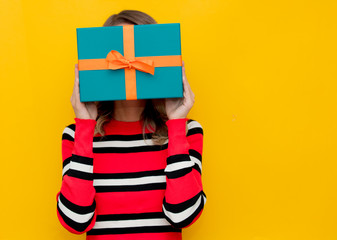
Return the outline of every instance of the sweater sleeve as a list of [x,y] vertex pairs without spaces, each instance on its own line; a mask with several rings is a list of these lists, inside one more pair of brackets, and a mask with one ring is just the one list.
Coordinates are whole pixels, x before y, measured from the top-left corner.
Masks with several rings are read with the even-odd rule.
[[[203,190],[201,175],[201,171],[202,167],[201,162],[202,158],[203,138],[203,130],[201,126],[197,121],[185,119],[172,119],[167,121],[166,124],[168,128],[168,151],[167,164],[164,171],[166,175],[166,189],[162,207],[166,219],[176,228],[184,228],[189,226],[195,222],[200,216],[203,210],[206,200],[206,196]],[[188,130],[186,134],[186,124],[187,122]]]
[[65,128],[62,134],[62,155],[63,165],[61,189],[57,194],[57,215],[60,222],[68,231],[76,234],[80,234],[89,231],[95,223],[96,216],[95,207],[96,209],[95,196],[95,190],[93,184],[93,138],[96,122],[96,120],[90,119],[83,119],[75,118],[75,124],[70,125]]

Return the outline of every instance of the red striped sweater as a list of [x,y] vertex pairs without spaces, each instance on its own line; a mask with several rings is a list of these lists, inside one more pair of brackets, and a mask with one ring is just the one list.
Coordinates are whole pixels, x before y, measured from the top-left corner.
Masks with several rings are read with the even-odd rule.
[[[57,213],[60,223],[69,231],[76,234],[87,233],[87,240],[181,240],[181,229],[190,225],[196,221],[202,213],[206,198],[202,185],[201,174],[202,165],[203,129],[197,121],[189,119],[171,119],[166,122],[168,129],[168,140],[161,146],[153,144],[150,131],[146,130],[146,138],[144,142],[142,131],[142,121],[127,122],[112,120],[104,126],[106,135],[102,138],[99,134],[94,136],[96,120],[75,118],[75,123],[69,125],[63,130],[62,139],[63,174],[61,188],[57,196]],[[186,134],[186,122],[189,129]]]

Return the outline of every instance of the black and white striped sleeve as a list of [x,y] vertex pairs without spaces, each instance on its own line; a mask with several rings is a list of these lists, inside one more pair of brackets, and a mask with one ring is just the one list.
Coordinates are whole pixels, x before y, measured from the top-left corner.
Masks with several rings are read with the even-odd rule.
[[91,119],[81,119],[75,118],[76,124],[72,124],[66,127],[62,134],[62,154],[63,164],[61,189],[57,195],[57,214],[60,222],[68,231],[78,234],[89,231],[93,226],[95,222],[96,214],[95,210],[96,206],[95,199],[95,190],[93,186],[93,154],[92,147],[93,137],[96,121]]
[[[179,119],[173,119],[166,122],[168,129],[168,138],[169,136],[168,150],[167,165],[164,171],[167,178],[167,184],[165,196],[163,202],[163,211],[168,221],[176,228],[185,228],[192,224],[198,219],[202,212],[206,201],[206,196],[203,190],[201,176],[202,168],[202,164],[203,130],[200,124],[195,120]],[[186,132],[186,123],[188,127],[187,135]]]

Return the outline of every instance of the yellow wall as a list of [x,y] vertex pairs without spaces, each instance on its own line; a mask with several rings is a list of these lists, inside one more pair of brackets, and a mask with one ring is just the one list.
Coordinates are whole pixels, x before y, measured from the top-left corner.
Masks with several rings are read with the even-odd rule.
[[203,215],[194,225],[183,231],[185,240],[223,239],[234,240],[337,240],[337,166],[336,162],[337,128],[337,76],[336,1],[290,0],[275,1],[223,0],[118,1],[108,0],[45,0],[40,2],[29,0],[0,0],[0,54],[2,150],[1,173],[1,224],[0,239],[49,239],[85,239],[84,235],[77,236],[67,232],[59,223],[56,216],[56,195],[61,183],[61,134],[64,127],[73,122],[74,115],[70,102],[73,84],[73,67],[77,57],[75,28],[101,26],[107,17],[124,9],[137,9],[152,15],[159,23],[180,22],[182,30],[182,48],[188,79],[196,95],[196,103],[189,116],[199,121],[204,127],[205,141],[203,164],[203,183],[208,200]]

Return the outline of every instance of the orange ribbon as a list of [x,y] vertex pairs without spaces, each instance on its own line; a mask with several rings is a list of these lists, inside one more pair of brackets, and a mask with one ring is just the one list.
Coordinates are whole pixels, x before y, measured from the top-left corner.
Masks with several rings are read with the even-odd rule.
[[117,51],[113,50],[112,51],[108,53],[106,59],[108,63],[108,68],[113,70],[125,68],[130,68],[128,69],[134,68],[140,71],[142,71],[154,75],[154,61],[149,59],[148,61],[147,59],[141,60],[131,60],[127,59]]
[[125,78],[126,100],[137,100],[136,75],[135,69],[154,75],[154,68],[159,67],[182,66],[182,62],[181,55],[157,56],[135,57],[134,42],[134,25],[123,25],[123,36],[124,56],[117,51],[113,50],[108,53],[106,58],[98,59],[84,59],[78,60],[78,66],[79,70],[99,70],[110,69],[114,70],[119,69],[125,69]]

